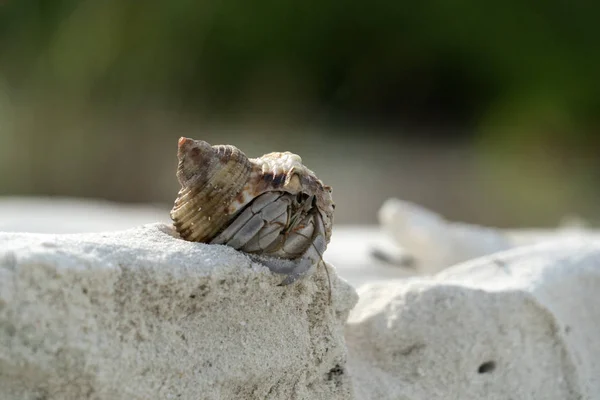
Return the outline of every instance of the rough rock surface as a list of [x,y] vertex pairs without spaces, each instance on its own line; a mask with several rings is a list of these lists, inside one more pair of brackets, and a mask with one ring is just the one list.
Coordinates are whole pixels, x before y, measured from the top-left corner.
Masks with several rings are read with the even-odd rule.
[[346,339],[349,350],[349,370],[355,380],[356,397],[360,399],[405,399],[409,400],[468,399],[600,399],[600,308],[597,303],[600,290],[600,243],[588,240],[575,239],[522,247],[475,260],[453,267],[432,278],[415,278],[363,285],[359,290],[360,301],[350,315],[346,331]]
[[346,371],[346,350],[343,335],[343,324],[356,300],[356,293],[329,268],[333,286],[332,303],[328,304],[328,283],[323,267],[311,278],[287,287],[276,286],[282,278],[229,247],[190,243],[173,237],[167,225],[156,224],[119,232],[67,235],[0,233],[0,398],[4,400],[101,399],[353,399],[352,386]]
[[555,239],[600,239],[599,230],[588,229],[584,222],[576,218],[566,218],[558,229],[534,230],[530,229],[508,230],[451,221],[432,211],[414,203],[393,198],[387,200],[380,209],[378,215],[382,232],[408,255],[414,258],[412,275],[428,275],[436,273],[461,262],[528,244],[540,243]]

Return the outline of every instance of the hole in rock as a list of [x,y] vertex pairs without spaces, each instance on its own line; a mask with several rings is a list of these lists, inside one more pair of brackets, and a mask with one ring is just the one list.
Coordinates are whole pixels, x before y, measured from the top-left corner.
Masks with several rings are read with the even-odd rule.
[[488,373],[492,372],[495,368],[496,367],[496,363],[493,361],[489,361],[481,364],[478,368],[478,372],[479,374]]
[[338,364],[327,373],[327,376],[328,380],[333,380],[334,378],[344,374],[344,371],[342,367]]

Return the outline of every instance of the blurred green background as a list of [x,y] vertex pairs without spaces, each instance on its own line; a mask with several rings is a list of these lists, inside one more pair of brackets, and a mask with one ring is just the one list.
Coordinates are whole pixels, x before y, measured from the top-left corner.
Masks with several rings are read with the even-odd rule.
[[337,223],[375,223],[377,209],[386,198],[394,196],[430,207],[452,219],[503,227],[555,226],[563,216],[575,213],[594,223],[599,221],[598,209],[600,198],[599,118],[600,94],[600,2],[591,1],[438,1],[267,0],[171,1],[28,1],[4,0],[0,6],[0,195],[49,195],[99,198],[117,201],[155,203],[169,209],[179,188],[175,178],[177,137],[184,135],[217,144],[232,143],[251,156],[286,150],[296,152],[334,191]]

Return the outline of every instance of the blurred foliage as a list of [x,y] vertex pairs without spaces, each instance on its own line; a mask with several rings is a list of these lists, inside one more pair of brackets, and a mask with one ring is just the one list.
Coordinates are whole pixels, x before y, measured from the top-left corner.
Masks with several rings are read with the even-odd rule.
[[[364,126],[364,130],[332,130],[328,135],[361,135],[385,124],[395,136],[421,136],[428,131],[469,140],[479,157],[476,168],[485,187],[498,198],[517,191],[523,199],[519,202],[512,193],[506,202],[535,207],[540,201],[557,210],[577,206],[576,197],[595,196],[599,170],[600,48],[600,3],[591,0],[534,2],[514,0],[399,1],[275,0],[163,1],[5,0],[0,7],[0,150],[0,185],[5,192],[86,195],[100,195],[122,200],[164,199],[151,174],[143,175],[131,190],[131,177],[120,173],[131,161],[138,170],[151,170],[151,158],[185,128],[176,124],[187,117],[194,124],[223,121],[298,126],[314,124]],[[368,140],[393,140],[366,134]],[[572,182],[571,190],[563,185],[565,179]],[[154,171],[168,165],[163,159]],[[129,150],[136,145],[137,159]],[[152,135],[153,142],[140,142]]]
[[122,1],[31,0],[27,1],[5,1],[0,11],[0,42],[1,72],[16,93],[57,96],[78,105],[90,101],[119,102],[146,101],[150,98],[209,113],[239,111],[251,107],[288,107],[297,112],[396,120],[421,118],[419,122],[436,125],[436,118],[469,124],[482,123],[486,125],[553,122],[539,119],[539,108],[560,109],[573,123],[578,132],[587,132],[596,117],[600,100],[600,27],[596,21],[600,13],[600,3],[588,0],[572,3],[556,0],[543,2],[458,0],[453,2],[429,0],[419,2],[312,0],[281,2],[272,0],[242,1]]

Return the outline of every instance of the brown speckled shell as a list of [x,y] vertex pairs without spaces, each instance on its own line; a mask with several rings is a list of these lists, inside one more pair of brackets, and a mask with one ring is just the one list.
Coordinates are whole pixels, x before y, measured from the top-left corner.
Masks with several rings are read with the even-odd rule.
[[184,138],[179,139],[177,177],[182,186],[171,212],[171,217],[178,233],[185,240],[200,242],[208,242],[226,228],[239,212],[258,196],[269,191],[280,191],[295,194],[304,193],[310,196],[314,195],[316,206],[322,217],[325,228],[326,243],[330,240],[334,206],[331,194],[331,188],[323,185],[313,172],[304,166],[299,156],[289,152],[276,152],[267,154],[259,158],[250,159],[236,147],[229,145],[212,146],[203,141]]

